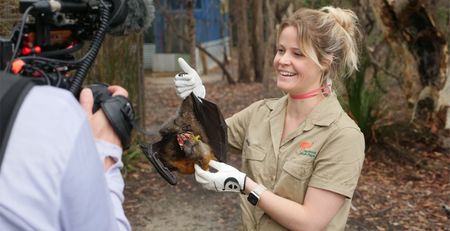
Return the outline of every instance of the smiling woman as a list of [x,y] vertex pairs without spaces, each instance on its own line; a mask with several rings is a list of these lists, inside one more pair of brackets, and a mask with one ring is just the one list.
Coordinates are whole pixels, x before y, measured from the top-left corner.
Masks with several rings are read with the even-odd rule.
[[[319,86],[328,89],[331,82],[349,74],[358,69],[358,44],[361,34],[357,26],[357,18],[353,11],[330,7],[323,7],[320,12],[308,9],[303,9],[301,14],[298,12],[292,17],[281,24],[278,36],[278,46],[277,53],[274,60],[274,67],[279,77],[296,76],[305,79],[298,90],[301,94],[309,90],[315,89]],[[284,89],[285,86],[281,85],[283,78],[278,78],[278,87],[287,92],[291,88]],[[294,70],[291,72],[286,72],[282,67],[286,68],[289,63]],[[313,79],[308,82],[307,78]]]
[[277,52],[274,61],[274,67],[277,74],[277,86],[283,91],[293,95],[303,94],[320,87],[320,82],[322,73],[321,69],[311,58],[304,56],[304,52],[300,49],[297,37],[298,32],[295,26],[288,26],[280,33]]
[[[278,33],[277,52],[273,63],[277,76],[277,86],[288,94],[280,99],[269,99],[258,101],[227,119],[229,145],[242,152],[242,167],[240,171],[223,163],[214,162],[209,166],[216,168],[217,172],[209,172],[196,167],[196,180],[207,189],[222,191],[228,178],[236,179],[240,187],[236,192],[247,194],[241,196],[242,219],[245,230],[344,230],[351,204],[351,199],[359,178],[363,162],[365,145],[363,136],[355,122],[344,112],[333,91],[331,83],[357,69],[358,59],[358,38],[357,19],[353,11],[330,7],[325,7],[319,10],[299,9],[289,18],[282,22]],[[201,80],[194,72],[181,78],[176,77],[177,94],[182,97],[203,87]],[[202,91],[201,97],[205,97],[206,93]]]

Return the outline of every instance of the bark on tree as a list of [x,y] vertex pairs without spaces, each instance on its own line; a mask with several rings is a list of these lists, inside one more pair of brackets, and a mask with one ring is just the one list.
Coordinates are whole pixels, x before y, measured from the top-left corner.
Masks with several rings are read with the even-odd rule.
[[229,39],[229,42],[224,41],[223,46],[223,62],[226,66],[229,62],[230,54],[227,52],[229,52],[229,48],[232,38],[232,32],[229,18],[227,21],[225,16],[228,15],[228,19],[229,17],[229,2],[227,1],[221,1],[220,8],[221,18],[220,16],[221,25],[220,30],[220,34],[221,38],[225,38],[225,32],[227,32],[227,35]]
[[253,37],[251,42],[253,50],[253,60],[255,77],[254,82],[263,82],[264,78],[265,78],[265,74],[264,70],[265,62],[264,56],[266,47],[264,43],[264,34],[263,27],[264,29],[263,12],[263,1],[259,0],[252,0],[253,8]]
[[263,82],[264,88],[264,97],[269,98],[282,96],[282,92],[277,88],[276,83],[276,78],[273,67],[273,61],[276,50],[276,33],[277,35],[276,26],[277,21],[276,18],[276,9],[278,9],[278,5],[279,1],[275,0],[264,0],[265,13],[267,21],[265,25],[266,39],[265,44],[265,48],[266,46],[264,57],[265,61],[264,70],[264,76]]
[[238,68],[238,82],[251,82],[252,78],[251,64],[250,59],[251,55],[251,48],[249,44],[248,24],[247,15],[247,0],[233,0],[231,6],[230,4],[231,11],[234,17],[234,22],[236,23],[237,31],[237,37],[238,63],[239,61]]
[[144,76],[143,65],[143,33],[133,33],[123,37],[122,36],[116,37],[107,35],[97,56],[94,64],[88,74],[85,84],[90,83],[103,82],[111,85],[116,84],[123,86],[129,91],[129,97],[132,102],[138,118],[143,118],[145,109],[142,96],[144,95],[142,84]]
[[448,117],[449,117],[450,99],[448,91],[444,86],[449,86],[448,69],[448,54],[447,41],[445,37],[436,26],[433,18],[427,10],[426,2],[422,0],[411,1],[407,0],[399,0],[395,1],[383,0],[373,0],[371,4],[378,23],[382,29],[386,40],[398,58],[404,62],[402,80],[403,88],[409,101],[414,104],[414,110],[411,121],[419,125],[429,127],[432,131],[441,135],[442,141],[446,142],[449,131],[444,131],[450,127]]
[[21,19],[21,14],[19,11],[19,1],[17,0],[3,0],[0,4],[0,36],[7,38],[10,36],[15,24],[17,24]]
[[195,19],[193,13],[193,0],[187,0],[186,3],[187,21],[187,25],[189,44],[189,52],[191,59],[190,63],[192,67],[196,67],[196,36],[195,23]]

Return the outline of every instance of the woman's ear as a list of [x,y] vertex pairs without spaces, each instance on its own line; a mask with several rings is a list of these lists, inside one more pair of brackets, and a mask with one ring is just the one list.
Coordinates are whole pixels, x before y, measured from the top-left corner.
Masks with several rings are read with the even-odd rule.
[[322,65],[324,66],[326,70],[330,70],[328,69],[330,68],[333,61],[333,55],[326,55],[322,61]]
[[321,64],[322,64],[323,69],[322,70],[321,83],[324,83],[324,77],[328,75],[333,61],[333,56],[331,55],[326,55],[322,60]]

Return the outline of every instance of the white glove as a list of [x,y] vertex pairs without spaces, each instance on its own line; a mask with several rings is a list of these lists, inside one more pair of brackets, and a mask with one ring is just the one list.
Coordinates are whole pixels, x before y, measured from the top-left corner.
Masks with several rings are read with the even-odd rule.
[[244,191],[246,175],[235,168],[231,166],[224,163],[218,162],[214,160],[210,160],[209,165],[218,171],[215,172],[204,171],[201,167],[196,164],[194,165],[195,169],[195,177],[196,181],[202,185],[206,189],[215,191],[220,192],[242,192]]
[[201,80],[198,74],[194,69],[189,66],[183,58],[178,58],[179,67],[180,66],[184,73],[180,73],[176,75],[174,80],[176,88],[176,92],[179,97],[183,99],[185,98],[193,92],[196,96],[201,98],[205,98],[206,92]]

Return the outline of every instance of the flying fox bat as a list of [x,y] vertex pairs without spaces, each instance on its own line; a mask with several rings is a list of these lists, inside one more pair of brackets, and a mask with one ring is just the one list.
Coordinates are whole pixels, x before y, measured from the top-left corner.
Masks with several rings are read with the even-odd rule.
[[200,101],[193,93],[185,99],[184,99],[175,116],[168,120],[160,127],[159,132],[162,139],[154,144],[141,145],[142,150],[146,156],[155,167],[159,174],[172,185],[176,185],[176,178],[171,171],[176,171],[182,174],[191,174],[195,173],[194,164],[199,164],[204,170],[208,169],[208,164],[211,159],[218,160],[224,162],[226,161],[227,138],[226,133],[226,125],[219,109],[215,104],[204,99]]

